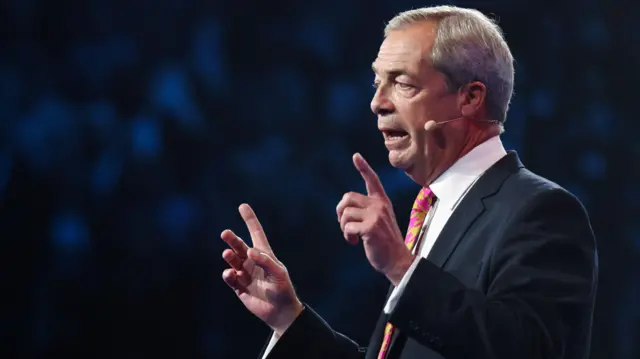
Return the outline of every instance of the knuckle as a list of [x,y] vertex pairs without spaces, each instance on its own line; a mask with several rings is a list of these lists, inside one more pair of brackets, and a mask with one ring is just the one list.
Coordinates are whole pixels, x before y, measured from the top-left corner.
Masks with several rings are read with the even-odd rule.
[[345,202],[349,202],[353,200],[354,194],[353,192],[348,192],[343,195],[343,201]]
[[351,222],[344,224],[344,232],[347,234],[352,234],[353,232],[353,224]]
[[346,207],[343,212],[343,216],[348,218],[349,217],[353,214],[354,207]]
[[348,194],[344,193],[340,201],[338,203],[336,207],[337,213],[345,209],[343,208],[347,205],[348,201]]

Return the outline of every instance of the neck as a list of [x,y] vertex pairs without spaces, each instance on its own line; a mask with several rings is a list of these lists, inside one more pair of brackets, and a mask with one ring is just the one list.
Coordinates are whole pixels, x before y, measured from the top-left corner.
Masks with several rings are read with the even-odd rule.
[[449,157],[444,159],[440,164],[435,166],[431,172],[421,183],[426,187],[430,185],[443,173],[448,169],[456,162],[467,154],[476,147],[491,138],[500,134],[500,127],[493,125],[482,129],[478,129],[470,132],[463,144],[458,151],[452,153]]

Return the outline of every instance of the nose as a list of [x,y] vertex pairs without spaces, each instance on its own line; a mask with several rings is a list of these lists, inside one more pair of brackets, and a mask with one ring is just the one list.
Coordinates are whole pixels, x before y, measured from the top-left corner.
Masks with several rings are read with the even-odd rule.
[[379,86],[376,91],[371,101],[370,106],[373,113],[377,115],[383,115],[392,113],[394,111],[394,107],[392,102],[387,95],[385,90],[385,86]]

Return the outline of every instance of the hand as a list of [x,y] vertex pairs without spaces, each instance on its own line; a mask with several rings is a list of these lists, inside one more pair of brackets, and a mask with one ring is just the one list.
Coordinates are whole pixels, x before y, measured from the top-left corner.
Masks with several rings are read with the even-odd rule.
[[355,154],[352,160],[366,183],[367,195],[352,192],[345,194],[337,207],[338,220],[346,240],[352,244],[356,244],[359,236],[362,240],[366,255],[371,265],[378,271],[386,275],[393,284],[397,285],[413,262],[413,256],[408,249],[405,244],[394,214],[392,205],[377,175],[360,154]]
[[223,279],[231,287],[248,310],[259,318],[275,331],[277,335],[282,335],[302,311],[304,307],[295,293],[286,268],[282,263],[277,260],[270,247],[263,229],[254,212],[249,205],[243,204],[238,209],[249,230],[253,248],[249,248],[241,239],[230,230],[223,231],[221,237],[231,248],[223,251],[223,258],[232,267],[223,271]]

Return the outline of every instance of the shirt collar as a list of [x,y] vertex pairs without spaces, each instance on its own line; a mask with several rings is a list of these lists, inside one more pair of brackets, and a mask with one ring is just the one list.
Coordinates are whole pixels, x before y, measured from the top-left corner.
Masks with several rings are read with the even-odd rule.
[[468,153],[459,159],[448,169],[439,176],[430,186],[430,188],[437,198],[441,205],[453,210],[464,195],[482,174],[507,154],[504,148],[499,136],[495,136],[482,143],[474,148]]

